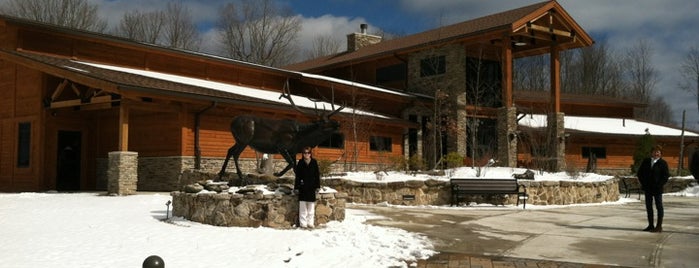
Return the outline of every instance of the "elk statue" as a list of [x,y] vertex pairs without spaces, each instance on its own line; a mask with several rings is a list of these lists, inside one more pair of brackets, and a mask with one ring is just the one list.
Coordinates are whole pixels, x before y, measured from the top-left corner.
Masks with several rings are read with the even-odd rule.
[[[318,119],[307,124],[302,124],[290,119],[280,120],[259,117],[252,115],[243,115],[237,116],[231,121],[230,129],[236,143],[229,148],[221,170],[218,175],[220,181],[224,175],[227,165],[232,155],[234,161],[238,177],[244,180],[238,161],[240,155],[248,145],[258,152],[270,154],[281,154],[288,164],[282,171],[273,175],[279,177],[295,166],[295,156],[301,149],[307,146],[314,147],[326,140],[339,129],[339,122],[329,118],[343,109],[344,105],[336,110],[331,101],[331,111],[320,113],[316,106],[316,115]],[[303,114],[307,114],[295,105],[289,92],[283,92],[280,97],[288,99],[293,108]]]

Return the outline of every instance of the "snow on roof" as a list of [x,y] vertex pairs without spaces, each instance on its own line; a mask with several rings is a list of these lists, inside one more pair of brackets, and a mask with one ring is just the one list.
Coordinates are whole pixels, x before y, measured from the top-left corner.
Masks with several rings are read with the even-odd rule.
[[391,90],[381,88],[373,86],[355,82],[326,76],[321,75],[298,72],[302,76],[315,79],[323,80],[331,82],[343,84],[351,86],[359,87],[376,91],[407,97],[412,95]]
[[[133,74],[172,82],[206,88],[259,99],[268,101],[277,102],[284,105],[289,105],[289,101],[284,98],[280,98],[280,92],[271,91],[213,81],[183,76],[151,71],[95,63],[76,61],[72,61],[74,62],[99,68]],[[331,110],[333,106],[331,103],[322,101],[314,101],[302,96],[290,95],[294,103],[297,107],[316,109],[327,111]],[[386,119],[390,117],[362,110],[346,107],[340,112],[345,113],[363,115]],[[73,70],[84,72],[86,70],[80,70],[73,68]]]
[[[565,129],[581,131],[585,132],[611,134],[640,135],[644,135],[648,131],[651,135],[658,136],[680,136],[682,131],[679,129],[631,119],[617,118],[594,117],[572,116],[565,116],[564,121]],[[528,115],[519,120],[518,124],[523,127],[540,128],[547,126],[547,115],[534,114],[536,115]],[[698,133],[692,132],[685,130],[684,135],[692,137],[699,137]]]

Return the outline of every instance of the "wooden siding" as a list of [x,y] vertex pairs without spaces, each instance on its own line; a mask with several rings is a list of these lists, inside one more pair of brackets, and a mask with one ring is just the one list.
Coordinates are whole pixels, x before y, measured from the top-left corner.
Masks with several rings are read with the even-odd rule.
[[[23,191],[39,189],[41,173],[43,136],[40,115],[42,77],[40,72],[15,65],[2,63],[1,73],[3,82],[0,88],[0,96],[3,100],[0,106],[0,190],[6,190]],[[17,164],[18,158],[17,146],[19,137],[18,128],[20,123],[30,123],[29,158],[29,166],[19,168]]]
[[[567,168],[573,170],[585,170],[589,160],[583,157],[582,152],[582,147],[597,147],[604,148],[606,152],[606,158],[597,158],[596,169],[619,170],[626,170],[630,173],[630,168],[634,161],[633,155],[637,147],[638,137],[572,137],[567,140],[565,151],[566,164]],[[663,158],[667,161],[670,168],[673,173],[679,166],[680,151],[679,139],[669,139],[660,137],[656,139],[657,143],[664,146],[663,153]],[[520,145],[518,149],[518,161],[520,167],[534,168],[534,157],[530,154],[530,150],[525,146]],[[684,154],[685,169],[689,159],[689,154]]]
[[139,157],[148,157],[177,156],[181,155],[180,131],[181,131],[178,113],[151,113],[139,114],[133,111],[129,121],[129,151],[134,151],[139,153]]

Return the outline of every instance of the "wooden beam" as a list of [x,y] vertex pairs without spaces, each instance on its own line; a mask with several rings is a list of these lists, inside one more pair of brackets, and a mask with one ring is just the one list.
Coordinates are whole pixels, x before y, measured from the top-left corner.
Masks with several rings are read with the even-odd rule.
[[57,87],[51,97],[51,101],[55,100],[58,96],[60,96],[62,92],[65,88],[69,82],[69,80],[68,79],[64,79]]
[[83,100],[79,99],[74,99],[62,101],[55,101],[51,102],[49,107],[53,109],[56,108],[62,108],[78,106],[91,104],[95,104],[108,103],[119,101],[117,100],[112,100],[111,96],[107,95],[108,96],[101,96],[90,98],[88,102],[83,102]]
[[572,32],[556,29],[551,28],[533,24],[532,24],[527,28],[536,31],[548,33],[560,36],[568,37],[572,37],[573,36]]
[[119,133],[118,150],[123,152],[128,151],[129,124],[129,110],[127,102],[122,102],[119,108],[119,123],[118,127]]
[[[512,49],[511,45],[504,45],[502,51],[502,94],[503,106],[509,108],[513,106],[513,87],[512,83],[513,75],[513,56]],[[505,40],[509,40],[509,38],[505,38]]]
[[550,47],[550,79],[551,95],[550,99],[551,103],[551,112],[556,113],[560,113],[560,67],[559,52],[554,42]]

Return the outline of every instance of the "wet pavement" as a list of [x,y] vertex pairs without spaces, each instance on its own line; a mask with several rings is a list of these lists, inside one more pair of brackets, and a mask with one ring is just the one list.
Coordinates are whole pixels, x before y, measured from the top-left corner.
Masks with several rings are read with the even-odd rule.
[[431,207],[375,206],[350,204],[348,208],[367,210],[386,218],[370,220],[370,224],[395,227],[425,235],[433,241],[437,254],[428,259],[413,263],[411,267],[699,267],[699,197],[688,197],[664,196],[665,216],[662,233],[653,233],[640,231],[648,225],[642,200],[633,203],[585,206],[572,206],[542,209],[530,207],[526,209],[511,207]]

